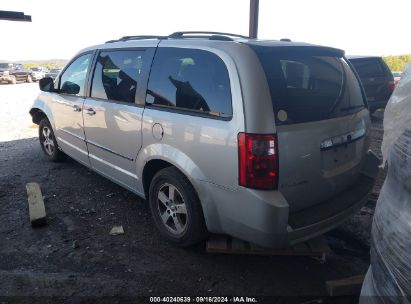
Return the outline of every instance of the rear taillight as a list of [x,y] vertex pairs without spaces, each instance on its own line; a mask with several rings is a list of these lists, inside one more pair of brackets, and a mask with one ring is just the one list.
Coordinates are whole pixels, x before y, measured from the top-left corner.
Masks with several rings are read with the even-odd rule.
[[393,91],[395,89],[396,85],[394,81],[389,81],[387,84],[387,88],[391,91]]
[[256,134],[238,133],[239,180],[239,184],[244,187],[258,189],[277,189],[278,185],[278,153],[277,144],[278,144],[276,135],[266,135]]

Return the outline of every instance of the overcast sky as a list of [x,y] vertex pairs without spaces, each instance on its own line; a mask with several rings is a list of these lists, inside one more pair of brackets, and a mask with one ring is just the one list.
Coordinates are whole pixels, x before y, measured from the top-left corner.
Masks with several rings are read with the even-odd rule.
[[[204,30],[230,32],[248,35],[249,0],[118,0],[114,1],[98,0],[14,0],[1,2],[0,10],[22,11],[32,17],[33,23],[23,22],[0,21],[0,60],[50,59],[54,58],[69,59],[82,48],[126,35],[169,34],[175,31],[188,30]],[[288,38],[293,40],[325,45],[344,49],[347,54],[370,55],[395,55],[411,53],[409,0],[347,0],[343,1],[329,0],[260,0],[259,38],[275,39]]]

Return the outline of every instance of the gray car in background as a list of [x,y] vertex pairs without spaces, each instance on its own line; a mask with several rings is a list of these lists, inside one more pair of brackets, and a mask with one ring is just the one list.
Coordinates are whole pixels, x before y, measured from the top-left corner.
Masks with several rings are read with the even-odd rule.
[[56,79],[58,75],[62,70],[63,69],[59,69],[53,68],[49,70],[45,75],[45,77],[49,77],[53,79]]
[[125,37],[80,51],[54,81],[48,77],[40,81],[41,92],[30,111],[34,123],[39,124],[39,139],[46,156],[53,161],[62,160],[67,155],[147,200],[155,223],[164,238],[176,245],[186,246],[199,242],[207,236],[207,232],[226,234],[267,247],[285,247],[321,234],[340,224],[364,204],[372,188],[377,171],[378,160],[369,150],[370,114],[359,81],[341,50],[302,43],[257,40],[230,34],[206,32],[178,32],[166,37],[146,36]]
[[33,82],[34,81],[38,81],[43,78],[44,78],[46,74],[49,71],[46,68],[42,67],[33,67],[29,69],[32,73]]

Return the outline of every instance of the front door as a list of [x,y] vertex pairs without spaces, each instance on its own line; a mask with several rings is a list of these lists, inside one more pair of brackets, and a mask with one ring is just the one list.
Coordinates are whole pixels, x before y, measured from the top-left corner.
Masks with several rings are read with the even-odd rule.
[[90,162],[93,169],[123,185],[131,190],[135,190],[137,183],[135,160],[142,145],[141,130],[144,107],[144,95],[146,87],[148,71],[151,63],[153,50],[131,49],[126,50],[107,50],[101,51],[96,61],[90,96],[84,103],[84,127]]
[[75,159],[84,164],[89,165],[87,147],[85,141],[83,126],[83,115],[82,110],[86,92],[85,93],[87,75],[93,55],[91,52],[78,57],[72,61],[59,78],[59,93],[53,95],[52,110],[53,118],[56,137],[59,145],[62,150]]

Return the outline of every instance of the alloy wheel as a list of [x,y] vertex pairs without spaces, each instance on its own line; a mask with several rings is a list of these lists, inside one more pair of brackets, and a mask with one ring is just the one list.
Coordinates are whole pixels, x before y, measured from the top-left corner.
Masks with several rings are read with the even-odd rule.
[[157,210],[162,222],[166,228],[169,232],[175,235],[181,235],[186,230],[188,222],[188,218],[186,205],[183,198],[181,194],[175,186],[168,183],[164,183],[159,189],[157,199]]
[[50,129],[46,126],[44,126],[42,130],[42,143],[45,150],[48,155],[51,156],[53,155],[55,148],[53,137],[53,135]]

